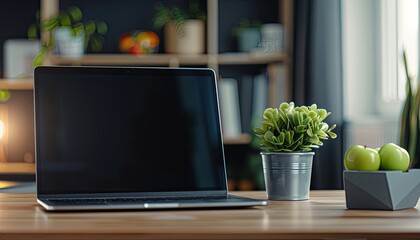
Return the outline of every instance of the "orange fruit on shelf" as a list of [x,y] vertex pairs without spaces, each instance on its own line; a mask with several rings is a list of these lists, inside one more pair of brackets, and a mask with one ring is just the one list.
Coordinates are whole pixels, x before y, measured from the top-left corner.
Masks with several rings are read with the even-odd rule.
[[139,32],[137,35],[136,39],[139,44],[140,42],[141,47],[144,48],[145,52],[148,53],[152,53],[156,51],[159,44],[159,38],[156,33],[148,31],[146,32]]
[[147,44],[149,48],[154,48],[158,46],[159,44],[159,38],[156,33],[149,31],[147,32],[141,32],[137,37],[138,40],[142,41],[147,40],[148,42]]
[[131,52],[131,50],[130,49],[134,47],[135,44],[136,46],[136,40],[131,36],[133,35],[129,34],[126,33],[121,36],[119,40],[119,47],[120,51],[125,52]]
[[135,42],[135,43],[129,50],[130,53],[133,54],[142,54],[146,53],[144,48],[137,42]]
[[120,51],[129,53],[134,54],[146,54],[158,52],[157,51],[159,44],[159,38],[156,33],[148,31],[134,31],[130,33],[125,33],[119,37],[119,47]]

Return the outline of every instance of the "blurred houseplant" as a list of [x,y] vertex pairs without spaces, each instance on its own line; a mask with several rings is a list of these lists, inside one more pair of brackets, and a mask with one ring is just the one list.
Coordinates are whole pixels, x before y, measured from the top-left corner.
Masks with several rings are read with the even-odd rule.
[[155,15],[153,19],[153,26],[158,29],[164,28],[165,51],[169,53],[176,53],[199,54],[204,52],[205,34],[205,23],[206,15],[201,11],[197,2],[189,2],[188,10],[184,10],[175,5],[171,6],[168,6],[158,1],[155,6]]
[[250,21],[249,19],[243,18],[238,21],[238,22],[236,26],[232,29],[232,35],[236,36],[238,51],[243,52],[249,52],[253,49],[257,48],[257,47],[260,42],[261,37],[260,30],[262,25],[260,22],[254,21]]
[[[101,50],[103,45],[104,37],[108,30],[107,24],[102,21],[94,21],[82,22],[83,14],[80,8],[73,6],[66,11],[62,11],[57,15],[52,17],[46,21],[40,22],[40,15],[38,10],[37,17],[37,22],[31,25],[28,30],[28,38],[38,38],[39,32],[47,31],[49,35],[47,42],[43,44],[38,54],[34,57],[33,64],[35,66],[41,65],[50,50],[54,49],[57,53],[72,56],[80,56],[87,49],[97,52]],[[82,47],[76,51],[77,46]],[[72,48],[75,52],[71,52]]]
[[399,145],[404,148],[408,150],[411,159],[410,168],[419,167],[420,153],[419,143],[420,139],[420,117],[419,113],[420,103],[420,85],[418,81],[414,82],[408,71],[406,52],[404,50],[403,54],[403,58],[406,76],[407,80],[406,85],[406,98],[402,112],[401,116],[400,127],[400,141]]
[[336,125],[329,126],[324,120],[331,114],[324,109],[318,109],[316,104],[309,106],[297,106],[292,102],[288,103],[283,103],[277,108],[267,108],[264,112],[261,127],[254,128],[254,132],[260,140],[260,146],[263,161],[264,175],[268,200],[304,200],[309,198],[309,192],[312,167],[312,160],[315,153],[311,151],[314,148],[318,148],[323,145],[322,141],[332,138],[337,138],[336,134],[332,132]]

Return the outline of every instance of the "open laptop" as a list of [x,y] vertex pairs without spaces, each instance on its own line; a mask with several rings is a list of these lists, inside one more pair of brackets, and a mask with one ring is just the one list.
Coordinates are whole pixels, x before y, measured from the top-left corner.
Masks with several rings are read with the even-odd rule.
[[47,210],[82,210],[127,209],[239,207],[266,205],[267,201],[229,195],[227,189],[227,181],[220,121],[215,73],[210,69],[110,67],[45,67],[36,68],[34,74],[34,97],[35,109],[37,202]]

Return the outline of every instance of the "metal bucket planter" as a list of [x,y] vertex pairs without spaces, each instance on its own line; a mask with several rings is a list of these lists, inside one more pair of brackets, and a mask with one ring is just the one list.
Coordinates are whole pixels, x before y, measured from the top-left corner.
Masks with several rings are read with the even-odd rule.
[[313,152],[280,153],[262,152],[261,155],[262,155],[264,175],[267,197],[270,200],[305,200],[309,199],[309,194],[311,177],[313,157],[315,153]]

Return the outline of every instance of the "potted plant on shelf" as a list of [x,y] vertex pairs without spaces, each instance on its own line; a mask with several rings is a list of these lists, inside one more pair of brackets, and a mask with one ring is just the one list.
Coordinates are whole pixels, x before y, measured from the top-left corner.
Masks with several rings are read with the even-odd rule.
[[[43,22],[38,21],[30,26],[28,30],[28,38],[38,38],[38,31],[47,31],[49,35],[48,37],[48,41],[42,45],[41,49],[34,58],[33,63],[34,66],[38,66],[42,64],[49,51],[53,49],[59,54],[71,57],[79,57],[84,54],[85,50],[88,48],[94,52],[100,51],[103,45],[104,37],[108,30],[107,24],[102,21],[94,21],[82,22],[83,15],[80,8],[73,6],[68,9],[68,11],[62,11],[57,15]],[[39,12],[36,17],[39,21]]]
[[164,45],[166,53],[175,53],[198,54],[203,53],[205,49],[204,44],[205,46],[205,23],[206,15],[200,11],[198,3],[194,2],[190,3],[188,10],[184,10],[177,6],[167,6],[160,2],[157,2],[155,9],[155,15],[153,19],[153,25],[159,29],[164,28]]
[[288,103],[283,103],[277,108],[267,108],[264,112],[261,127],[254,128],[254,132],[260,140],[261,153],[263,162],[264,176],[268,200],[304,200],[309,199],[309,192],[313,157],[315,153],[311,149],[318,148],[323,145],[322,141],[331,138],[337,138],[336,134],[332,132],[336,125],[329,126],[324,120],[331,114],[324,109],[318,109],[316,104],[309,106],[297,106],[292,102]]
[[250,21],[249,19],[243,18],[238,21],[238,22],[236,26],[232,29],[232,33],[236,38],[238,51],[243,52],[252,52],[250,51],[257,48],[261,38],[260,30],[262,25],[260,22],[254,21]]

